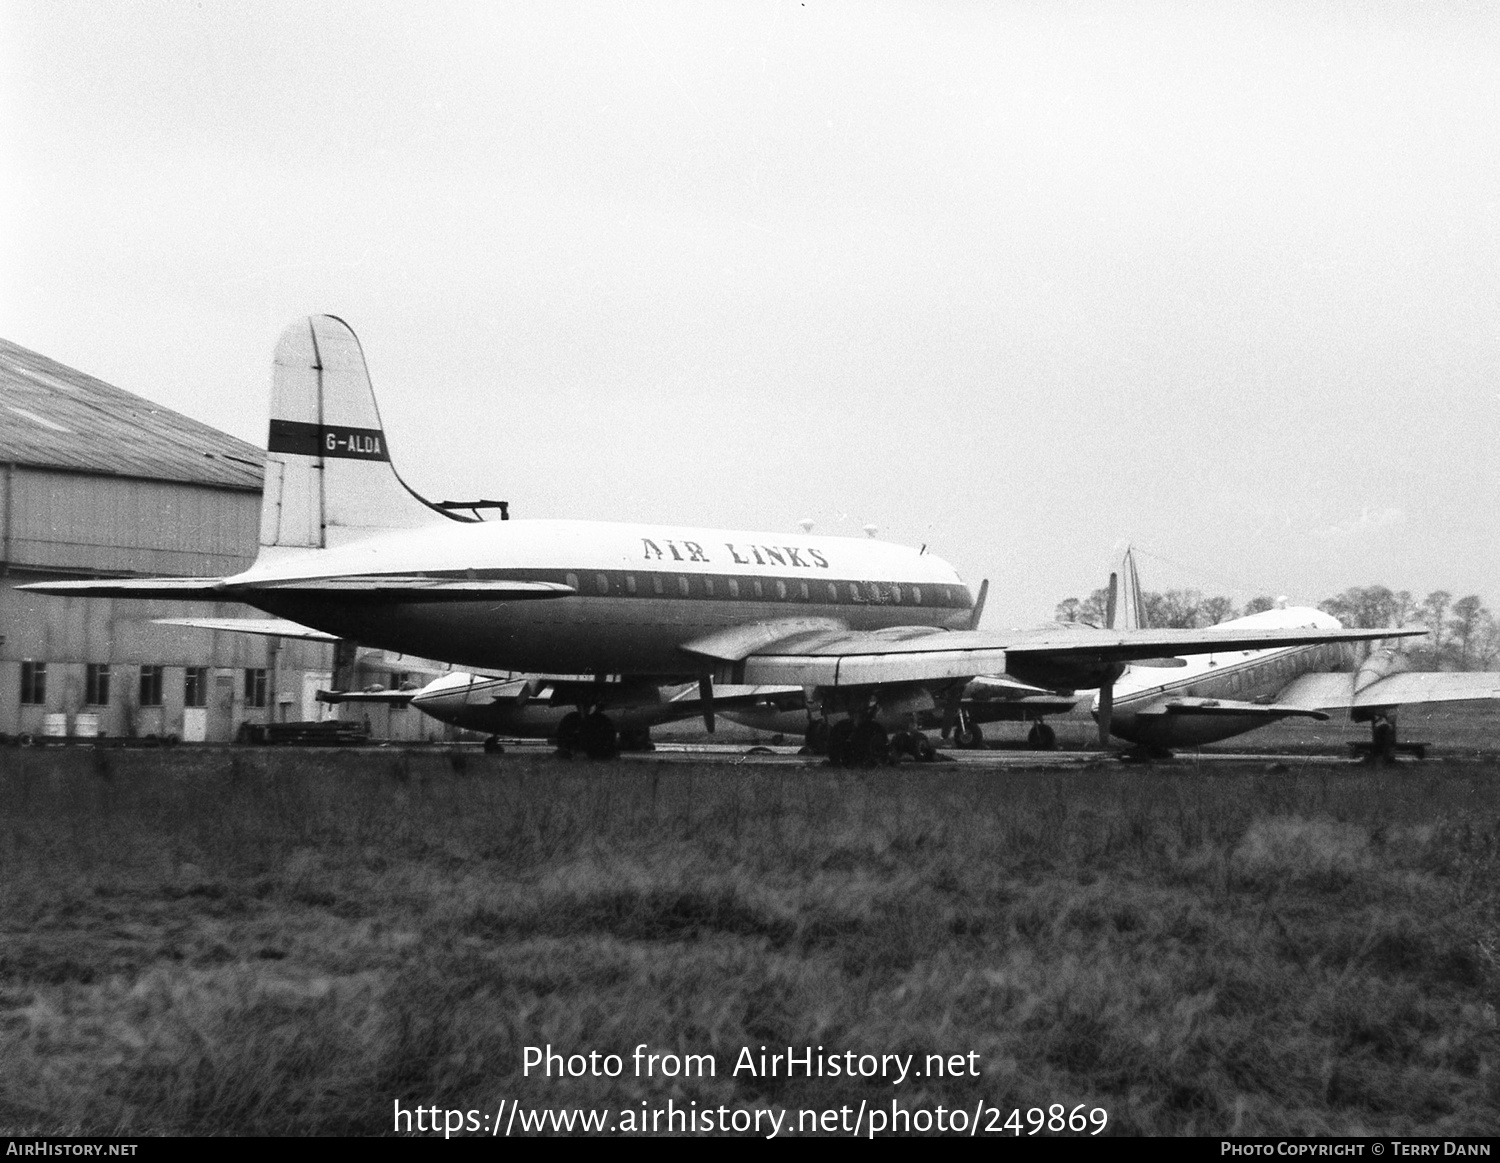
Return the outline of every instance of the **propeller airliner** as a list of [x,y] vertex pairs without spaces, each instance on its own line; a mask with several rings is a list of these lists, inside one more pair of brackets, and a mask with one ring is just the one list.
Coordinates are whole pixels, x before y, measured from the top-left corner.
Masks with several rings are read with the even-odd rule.
[[932,554],[878,540],[572,520],[482,520],[475,505],[428,501],[409,488],[395,470],[359,341],[343,320],[321,314],[300,320],[285,330],[276,348],[259,555],[246,571],[229,577],[96,579],[32,584],[21,588],[64,595],[234,601],[361,644],[483,670],[596,675],[602,680],[579,697],[580,744],[591,756],[613,754],[619,729],[610,712],[607,678],[698,683],[706,726],[713,727],[715,684],[800,686],[813,717],[827,721],[830,758],[843,763],[875,762],[889,755],[892,731],[910,734],[918,715],[956,723],[964,690],[975,676],[1002,676],[1049,691],[1097,688],[1100,738],[1111,733],[1114,686],[1128,664],[1142,660],[1259,649],[1313,647],[1420,632],[1255,624],[1198,630],[1051,628],[1017,632],[978,629],[987,582],[977,600],[951,566]]

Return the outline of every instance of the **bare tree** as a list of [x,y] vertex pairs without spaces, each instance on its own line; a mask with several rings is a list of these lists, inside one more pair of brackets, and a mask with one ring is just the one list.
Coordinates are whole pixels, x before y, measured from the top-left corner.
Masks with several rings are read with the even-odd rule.
[[1215,596],[1203,599],[1199,608],[1200,624],[1205,626],[1214,625],[1235,618],[1238,614],[1231,600],[1223,596]]
[[1249,600],[1244,607],[1243,615],[1247,616],[1251,614],[1263,612],[1276,608],[1276,599],[1269,596],[1259,596]]
[[1484,621],[1490,615],[1478,595],[1469,595],[1455,601],[1452,606],[1452,616],[1448,623],[1453,645],[1457,648],[1458,670],[1470,669],[1473,645]]
[[1080,619],[1080,612],[1081,603],[1079,599],[1070,597],[1057,604],[1055,611],[1055,621],[1062,623],[1077,623]]

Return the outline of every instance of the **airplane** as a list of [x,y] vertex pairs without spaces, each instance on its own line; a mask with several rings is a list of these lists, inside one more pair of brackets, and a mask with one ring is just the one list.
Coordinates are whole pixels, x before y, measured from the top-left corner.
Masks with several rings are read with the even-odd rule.
[[[603,700],[610,706],[617,726],[617,745],[620,750],[652,751],[651,726],[700,717],[704,711],[696,682],[663,686],[654,682],[612,683],[602,696],[592,680],[566,676],[526,675],[485,675],[450,670],[422,686],[399,689],[317,690],[316,700],[332,706],[367,704],[413,708],[438,721],[461,729],[485,734],[484,749],[492,754],[504,751],[499,737],[556,740],[560,751],[571,754],[582,749],[580,730],[583,715],[573,707]],[[336,643],[338,637],[285,619],[181,617],[152,619],[155,623],[218,631]],[[720,688],[715,693],[715,709],[721,712],[764,705],[770,700],[800,711],[804,701],[801,687]]]
[[[1109,722],[1110,734],[1139,746],[1145,756],[1167,756],[1173,749],[1215,742],[1292,716],[1327,722],[1332,710],[1347,710],[1353,721],[1371,723],[1371,744],[1358,748],[1378,760],[1391,761],[1398,750],[1420,751],[1420,745],[1397,742],[1396,711],[1406,704],[1500,699],[1500,672],[1420,672],[1411,670],[1407,655],[1397,647],[1344,641],[1260,649],[1242,648],[1197,655],[1164,678],[1150,668],[1129,666],[1116,682]],[[1306,627],[1341,628],[1340,620],[1319,609],[1285,606],[1219,624],[1228,631]],[[1122,625],[1130,629],[1145,623],[1133,553],[1127,551],[1120,574],[1125,587],[1121,596]],[[1098,700],[1092,708],[1099,718]]]
[[[936,747],[925,735],[925,731],[941,731],[961,749],[977,749],[985,746],[982,724],[1005,721],[1031,723],[1026,744],[1036,750],[1052,750],[1056,745],[1056,733],[1043,717],[1073,710],[1081,697],[1038,688],[1000,676],[976,676],[962,689],[954,722],[946,723],[941,709],[916,714],[908,744],[903,748],[899,730],[891,739],[894,750],[921,758],[932,758]],[[824,720],[808,717],[805,700],[770,689],[747,708],[723,711],[725,718],[759,730],[788,734],[805,733],[809,752],[824,753],[827,747],[827,726]]]
[[[962,693],[974,676],[997,675],[1049,690],[1097,688],[1101,739],[1110,735],[1113,687],[1127,663],[1166,656],[1313,645],[1413,633],[1313,627],[1279,628],[983,631],[978,628],[987,582],[977,601],[949,563],[923,551],[878,540],[579,520],[482,518],[478,502],[432,502],[413,491],[396,472],[359,341],[343,320],[322,314],[299,320],[284,332],[275,350],[259,555],[248,569],[229,577],[100,579],[32,583],[22,588],[55,595],[233,601],[363,644],[476,669],[578,674],[699,683],[705,726],[713,729],[715,684],[802,686],[814,717],[828,721],[830,760],[847,765],[882,762],[890,755],[890,730],[905,731],[924,712],[956,722]],[[581,747],[589,755],[612,755],[619,734],[602,680],[579,705]]]

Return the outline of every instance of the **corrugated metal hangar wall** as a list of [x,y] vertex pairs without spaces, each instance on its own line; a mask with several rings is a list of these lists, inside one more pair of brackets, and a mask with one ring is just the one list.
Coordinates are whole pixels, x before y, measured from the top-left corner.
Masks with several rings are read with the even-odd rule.
[[[24,582],[96,575],[224,576],[247,568],[256,553],[264,454],[259,448],[0,339],[0,734],[91,733],[223,741],[235,738],[241,725],[317,719],[329,712],[313,695],[331,682],[333,648],[329,644],[160,625],[153,620],[166,617],[245,617],[254,613],[237,604],[60,598],[17,592]],[[345,714],[367,719],[377,738],[447,737],[447,730],[411,709],[362,708]],[[398,685],[405,671],[422,680],[432,671],[425,663],[362,654],[356,685]]]

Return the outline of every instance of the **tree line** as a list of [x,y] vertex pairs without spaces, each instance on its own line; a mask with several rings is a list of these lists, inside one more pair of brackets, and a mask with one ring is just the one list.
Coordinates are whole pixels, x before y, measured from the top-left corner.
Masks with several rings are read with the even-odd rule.
[[[1318,608],[1338,618],[1345,627],[1374,628],[1420,625],[1428,630],[1428,636],[1406,646],[1415,668],[1435,670],[1490,670],[1500,658],[1500,625],[1477,594],[1454,599],[1449,591],[1436,590],[1419,600],[1409,591],[1393,591],[1379,584],[1366,587],[1353,587],[1319,603]],[[1269,596],[1254,597],[1241,608],[1224,596],[1206,596],[1195,588],[1141,593],[1147,625],[1156,628],[1200,628],[1274,608],[1278,600]],[[1093,591],[1087,599],[1067,598],[1056,605],[1056,621],[1104,626],[1109,592],[1103,588]]]

